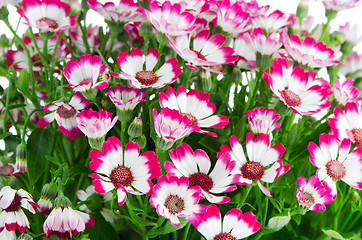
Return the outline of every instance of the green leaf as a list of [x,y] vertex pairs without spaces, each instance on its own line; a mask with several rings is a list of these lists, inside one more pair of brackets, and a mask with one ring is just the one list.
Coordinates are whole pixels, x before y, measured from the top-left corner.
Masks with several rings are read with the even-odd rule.
[[19,76],[17,86],[18,84],[18,89],[24,93],[26,94],[28,93],[29,83],[29,74],[26,69],[22,69],[24,70],[21,70]]
[[86,228],[85,233],[89,234],[88,237],[93,240],[115,239],[119,239],[117,232],[115,230],[109,222],[105,220],[103,216],[98,212],[96,212],[96,213],[92,215],[95,221],[94,227],[90,228]]
[[7,148],[11,151],[15,153],[16,152],[16,148],[17,146],[20,142],[19,138],[15,135],[8,135],[8,136],[4,138],[4,141]]
[[136,214],[135,214],[133,210],[136,209],[137,209],[127,202],[126,203],[129,213],[130,216],[135,223],[142,226],[156,226],[157,224],[157,223],[150,221],[147,220],[140,217]]
[[10,132],[5,132],[0,135],[0,140],[3,139],[4,139],[10,136],[11,135],[13,134]]
[[352,238],[354,235],[354,233],[350,232],[351,233],[343,234],[343,235],[332,229],[322,229],[322,230],[326,235],[336,239],[343,239],[341,240],[348,239],[352,239]]
[[273,230],[278,231],[282,228],[289,223],[290,219],[291,219],[290,214],[289,212],[285,212],[283,213],[278,215],[270,219],[268,223],[268,228]]
[[29,137],[27,144],[27,157],[28,175],[31,186],[36,183],[42,175],[44,171],[46,166],[47,160],[46,156],[50,154],[51,148],[52,133],[51,129],[36,129]]
[[185,226],[188,222],[187,220],[183,218],[179,218],[180,222],[181,222],[180,226],[175,226],[171,224],[169,220],[166,223],[163,227],[159,228],[155,228],[151,230],[148,234],[149,239],[150,238],[153,238],[157,236],[162,235],[168,234],[172,232],[176,231],[185,227]]

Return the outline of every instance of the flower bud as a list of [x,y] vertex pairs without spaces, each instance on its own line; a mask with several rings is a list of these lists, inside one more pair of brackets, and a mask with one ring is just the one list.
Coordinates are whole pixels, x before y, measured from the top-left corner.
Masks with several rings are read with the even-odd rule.
[[359,192],[353,191],[349,196],[350,201],[355,202],[359,201],[360,199],[360,197],[358,193]]
[[267,55],[261,55],[258,51],[256,58],[256,63],[260,70],[264,70],[269,68],[272,64],[273,60],[271,56]]
[[142,119],[139,117],[135,117],[132,123],[129,125],[127,133],[128,133],[128,135],[134,138],[140,137],[142,134],[143,128]]
[[57,185],[54,183],[48,183],[44,185],[42,189],[40,198],[38,202],[37,203],[39,206],[38,211],[44,214],[45,215],[49,215],[52,210],[53,206],[53,202],[55,198],[57,195]]
[[9,12],[6,6],[2,6],[4,7],[0,8],[0,20],[4,20],[8,19]]
[[296,16],[300,19],[306,18],[308,16],[309,0],[300,0],[300,3],[298,4]]
[[147,143],[147,139],[146,139],[145,135],[140,135],[142,136],[135,138],[131,140],[135,142],[139,145],[140,149],[141,149],[145,148]]
[[201,69],[200,70],[200,77],[198,82],[198,86],[201,91],[209,92],[211,90],[212,86],[212,82],[211,75],[209,70]]
[[26,172],[27,170],[26,152],[26,145],[25,143],[21,143],[17,145],[16,152],[16,161],[15,166],[16,164],[16,170],[20,172]]
[[32,238],[29,234],[23,233],[16,239],[21,240],[33,240],[33,236]]
[[152,24],[149,22],[142,22],[142,24],[140,26],[139,31],[139,35],[145,38],[149,38],[154,35],[153,30]]

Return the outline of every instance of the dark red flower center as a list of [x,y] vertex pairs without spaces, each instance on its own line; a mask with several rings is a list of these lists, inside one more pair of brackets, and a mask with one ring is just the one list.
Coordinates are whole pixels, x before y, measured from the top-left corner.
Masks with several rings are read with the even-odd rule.
[[216,235],[213,239],[214,240],[236,240],[238,239],[230,234],[230,233],[223,232],[221,233]]
[[189,122],[188,126],[192,126],[197,125],[198,122],[196,118],[194,118],[196,117],[188,113],[183,113],[181,115],[183,116],[187,116],[189,120]]
[[76,110],[71,106],[67,104],[62,104],[56,111],[58,115],[62,118],[66,119],[71,117],[75,115],[76,114]]
[[282,91],[282,95],[287,105],[293,107],[299,106],[301,104],[301,100],[299,96],[295,93],[287,88],[284,88],[286,89]]
[[247,161],[241,168],[241,172],[244,178],[246,178],[255,181],[259,181],[262,177],[264,175],[265,167],[263,166],[258,162],[252,161]]
[[341,163],[337,160],[330,160],[326,165],[327,174],[335,181],[340,179],[344,177],[346,173],[346,170],[342,163]]
[[40,55],[37,53],[31,57],[31,60],[34,66],[39,67],[43,67],[43,66]]
[[5,209],[4,210],[4,211],[9,212],[14,212],[18,211],[21,205],[21,201],[22,197],[16,193],[15,194],[14,198],[11,204]]
[[194,50],[190,50],[195,53],[196,53],[198,58],[203,60],[206,61],[207,61],[207,60],[204,55],[200,53],[201,52]]
[[307,192],[303,192],[302,196],[304,201],[309,201],[307,202],[314,203],[315,201],[313,196],[311,196],[313,195]]
[[52,19],[45,17],[42,18],[38,21],[41,22],[45,22],[49,27],[50,28],[54,29],[58,28],[58,25],[56,21]]
[[138,72],[137,71],[135,78],[143,85],[148,86],[153,84],[157,82],[158,80],[158,76],[152,71],[147,70],[143,70]]
[[127,167],[123,165],[118,165],[117,167],[112,170],[110,175],[109,178],[117,190],[118,188],[118,183],[126,187],[126,186],[130,186],[133,181],[133,176],[131,171],[130,168]]
[[169,195],[166,199],[164,204],[166,208],[170,211],[171,214],[177,214],[184,210],[185,206],[184,204],[184,200],[177,195]]
[[197,172],[189,176],[189,187],[196,186],[200,186],[203,190],[207,192],[212,189],[213,185],[213,180],[206,174],[201,172]]
[[353,133],[354,141],[357,147],[362,147],[362,129],[352,129],[351,131],[352,135]]

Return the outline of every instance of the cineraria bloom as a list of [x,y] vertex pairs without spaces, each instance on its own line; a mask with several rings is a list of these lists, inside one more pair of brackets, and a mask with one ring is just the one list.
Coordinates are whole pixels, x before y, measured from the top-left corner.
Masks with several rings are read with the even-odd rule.
[[54,119],[56,120],[60,130],[63,134],[67,135],[70,140],[76,138],[77,134],[83,134],[80,130],[77,125],[76,116],[79,112],[81,110],[87,107],[91,102],[90,100],[83,99],[83,95],[79,92],[76,92],[73,96],[68,104],[61,101],[55,101],[51,104],[45,106],[44,109],[45,112],[53,112],[46,115],[41,118],[37,123],[40,128],[43,128],[50,124]]
[[130,80],[130,84],[134,87],[138,89],[143,88],[161,88],[168,84],[173,83],[181,73],[181,68],[177,68],[178,62],[176,58],[172,58],[167,61],[162,65],[159,69],[155,70],[155,66],[159,60],[159,52],[155,49],[149,49],[145,57],[142,54],[141,50],[138,48],[133,48],[131,51],[131,55],[127,52],[124,51],[118,54],[117,62],[120,69],[122,73],[116,73],[112,72],[111,75],[118,78]]
[[195,19],[196,19],[194,15],[188,12],[181,10],[181,4],[176,3],[172,5],[170,1],[165,1],[160,7],[158,1],[152,1],[150,4],[150,10],[144,9],[139,9],[149,20],[155,29],[157,29],[159,32],[173,36],[183,35],[191,32],[197,27],[194,25]]
[[262,133],[270,135],[272,131],[273,131],[281,127],[281,122],[274,122],[276,121],[280,118],[280,114],[276,114],[276,109],[262,108],[257,107],[253,110],[249,110],[246,114],[246,116],[248,120],[249,125],[253,133],[258,135],[258,134]]
[[334,110],[334,118],[329,118],[328,123],[331,128],[333,133],[340,141],[345,138],[349,138],[353,142],[355,143],[358,148],[362,147],[362,107],[355,102],[347,102],[344,108],[344,112],[337,106]]
[[94,139],[99,139],[104,137],[108,132],[115,124],[116,123],[118,118],[117,116],[112,119],[114,120],[111,119],[112,113],[106,111],[102,109],[101,109],[97,112],[91,108],[88,110],[84,110],[79,113],[76,115],[76,119],[77,125],[82,132],[89,138]]
[[357,189],[362,189],[362,148],[356,148],[350,154],[351,141],[346,138],[341,141],[340,146],[336,136],[323,133],[319,138],[319,147],[311,141],[308,146],[308,150],[311,154],[310,159],[311,163],[318,168],[316,175],[319,181],[323,181],[332,189],[331,193],[335,199],[336,195],[337,197],[336,181],[341,180],[350,186]]
[[266,15],[270,7],[270,5],[260,6],[256,0],[252,0],[247,2],[245,1],[238,1],[243,10],[249,14],[251,18],[256,16],[265,15]]
[[246,69],[255,69],[263,63],[257,62],[257,54],[260,54],[262,56],[267,56],[267,59],[271,59],[279,57],[277,54],[282,44],[280,37],[280,33],[273,32],[266,36],[263,32],[261,28],[255,28],[252,33],[248,31],[239,34],[236,38],[234,42],[234,47],[235,54],[239,56],[239,59],[237,63],[238,67]]
[[279,30],[287,27],[293,24],[293,23],[295,19],[295,15],[294,14],[290,14],[284,13],[278,10],[276,10],[268,15],[265,14],[256,16],[252,18],[251,19],[252,25],[256,28],[261,28],[269,32],[279,31]]
[[249,14],[244,11],[239,3],[237,2],[233,4],[228,0],[218,1],[216,8],[217,10],[217,17],[214,19],[213,24],[221,27],[222,30],[233,35],[237,35],[239,33],[249,30],[250,26],[249,21]]
[[26,19],[27,23],[25,23],[31,27],[37,27],[42,32],[56,32],[60,30],[62,31],[71,28],[77,23],[76,16],[67,16],[70,9],[69,5],[59,0],[23,0],[22,5],[24,10],[18,8],[17,12]]
[[325,205],[330,203],[335,199],[331,193],[332,189],[324,182],[320,182],[317,177],[313,175],[308,181],[302,176],[297,179],[298,188],[297,189],[296,196],[299,202],[299,206],[306,210],[317,211],[326,210]]
[[92,184],[94,187],[96,192],[103,193],[107,193],[114,189],[116,190],[118,198],[118,203],[120,206],[124,204],[127,192],[137,195],[144,194],[152,194],[153,183],[150,180],[161,175],[161,170],[157,156],[153,151],[147,151],[141,154],[138,144],[134,142],[128,142],[123,150],[122,145],[118,138],[111,136],[103,145],[103,152],[96,149],[92,150],[89,155],[91,160],[89,167],[96,172],[89,175],[91,177],[95,179]]
[[[166,108],[178,110],[183,116],[187,116],[189,119],[189,126],[196,125],[202,128],[224,128],[224,126],[228,124],[229,120],[228,117],[221,115],[211,115],[216,111],[216,107],[213,103],[209,101],[209,93],[205,92],[201,92],[201,93],[197,90],[189,90],[187,93],[183,86],[179,86],[176,93],[172,87],[166,87],[166,94],[162,92],[159,93],[159,103],[162,108]],[[208,134],[212,136],[216,137],[218,136],[214,133],[206,131],[200,129],[200,132]]]
[[[248,161],[246,158],[241,144],[235,135],[230,137],[230,144],[231,148],[226,145],[221,145],[219,155],[225,152],[229,153],[231,155],[231,159],[236,161],[236,165],[234,169],[234,174],[239,174],[240,178],[238,179],[237,184],[245,185],[249,185],[256,181],[263,193],[269,197],[272,197],[269,190],[261,184],[261,181],[271,183],[288,171],[290,167],[289,165],[283,165],[283,161],[279,158],[283,155],[285,148],[282,144],[277,144],[271,147],[270,146],[270,140],[269,135],[260,133],[255,140],[252,133],[247,133],[246,142],[246,148],[248,157]],[[267,168],[271,163],[275,163],[271,167]]]
[[95,11],[102,16],[107,20],[117,22],[141,22],[146,20],[145,16],[139,11],[140,8],[138,3],[132,0],[121,0],[117,6],[112,2],[106,2],[102,4],[96,0],[86,0],[90,8]]
[[71,86],[73,91],[85,92],[91,89],[98,89],[103,90],[108,86],[108,82],[104,81],[97,82],[100,75],[106,68],[106,63],[102,64],[102,61],[100,57],[95,55],[88,54],[80,56],[80,60],[75,59],[71,59],[71,60],[67,62],[67,66],[63,69],[64,75],[67,80],[69,84],[64,86]]
[[331,66],[335,64],[339,63],[334,55],[334,51],[326,46],[323,42],[317,42],[314,38],[310,37],[306,37],[302,43],[301,39],[296,35],[292,33],[290,38],[285,30],[282,34],[284,47],[288,54],[297,62],[304,66],[312,68],[318,68]]
[[324,9],[330,10],[339,11],[353,8],[357,6],[357,3],[361,0],[317,0],[317,2],[319,2],[326,8]]
[[[204,9],[205,7],[208,8],[204,5],[206,4],[206,0],[170,0],[168,1],[172,4],[174,4],[176,3],[181,5],[181,12],[186,11],[191,13],[195,16],[199,15]],[[157,0],[157,2],[161,5],[168,0]]]
[[358,88],[353,86],[354,82],[354,80],[349,78],[342,79],[338,79],[336,78],[333,82],[333,90],[334,96],[338,103],[344,106],[345,106],[347,102],[357,102],[362,100],[362,98],[358,96],[360,92]]
[[29,211],[34,214],[36,213],[33,207],[37,207],[37,205],[34,201],[31,195],[23,189],[17,190],[12,189],[10,186],[6,186],[1,189],[0,194],[0,233],[6,228],[7,231],[15,231],[18,227],[20,233],[24,233],[30,226],[27,218],[21,207],[25,208]]
[[190,187],[189,180],[187,177],[182,176],[179,178],[175,176],[166,175],[162,175],[158,180],[157,184],[154,186],[153,191],[154,195],[150,199],[150,203],[156,210],[159,216],[162,216],[170,220],[171,224],[175,226],[180,226],[180,222],[178,217],[187,218],[193,214],[200,214],[204,212],[207,207],[203,205],[197,204],[200,198],[201,188],[198,186],[194,186]]
[[222,219],[221,214],[219,208],[213,204],[208,206],[204,214],[202,215],[193,214],[188,220],[205,238],[207,240],[232,240],[243,239],[255,233],[260,229],[261,225],[256,219],[256,216],[252,212],[248,212],[244,213],[238,208],[234,208],[228,211]]
[[293,112],[302,115],[311,115],[316,113],[325,108],[330,106],[328,99],[332,92],[331,88],[328,82],[322,79],[318,80],[315,80],[316,72],[310,71],[306,72],[300,67],[293,68],[293,61],[289,65],[285,58],[274,60],[270,70],[270,75],[264,70],[264,79],[275,95],[289,107],[290,107]]
[[45,221],[42,228],[45,237],[50,238],[55,232],[58,237],[63,239],[66,238],[71,239],[72,236],[84,231],[85,227],[92,228],[95,222],[92,216],[77,210],[75,210],[71,207],[71,203],[69,199],[63,196],[61,196],[56,198],[54,204],[55,206]]
[[[174,142],[186,136],[192,132],[196,131],[201,132],[201,129],[196,125],[190,125],[190,120],[188,116],[181,114],[178,110],[170,109],[166,107],[161,109],[160,113],[158,114],[156,108],[152,111],[155,130],[158,138],[163,140],[160,142],[158,142],[158,147],[163,148],[164,151],[171,147]],[[165,146],[162,146],[162,141],[166,142]]]
[[344,37],[344,40],[349,43],[353,45],[352,46],[356,45],[362,41],[362,35],[357,33],[359,33],[359,26],[356,24],[352,24],[349,22],[348,22],[344,25],[339,27],[339,31],[343,33]]
[[232,192],[238,187],[234,186],[230,186],[239,178],[231,173],[235,166],[235,161],[231,161],[230,155],[226,153],[219,156],[213,169],[210,173],[211,162],[206,152],[200,149],[193,151],[191,147],[185,143],[183,143],[175,149],[171,149],[169,152],[172,162],[166,161],[164,167],[168,175],[172,175],[178,177],[184,176],[189,178],[189,187],[198,186],[201,188],[201,195],[207,199],[210,203],[226,203],[230,201],[230,198],[225,196],[215,196],[214,193]]
[[[88,46],[91,52],[96,52],[96,50],[101,48],[101,44],[98,38],[98,36],[99,26],[95,26],[89,25],[87,28],[87,34],[86,32],[87,38],[86,36]],[[86,53],[87,51],[86,46],[85,39],[83,39],[83,35],[81,29],[77,27],[71,30],[69,34],[75,49],[80,49],[78,50],[82,53]]]
[[359,54],[355,51],[346,57],[341,66],[338,72],[345,76],[349,76],[356,79],[360,77],[362,77],[362,54]]
[[130,111],[134,109],[137,105],[138,103],[142,101],[147,101],[142,98],[148,93],[144,92],[137,92],[138,90],[134,88],[130,87],[122,86],[116,86],[113,91],[109,89],[107,92],[107,94],[111,100],[120,111]]
[[187,66],[192,69],[198,70],[197,66],[201,66],[215,73],[222,74],[222,72],[209,68],[211,66],[219,66],[219,65],[232,63],[238,59],[238,57],[234,55],[234,51],[231,47],[223,46],[227,38],[221,34],[212,35],[209,39],[210,32],[209,30],[205,30],[197,33],[191,44],[192,34],[184,35],[175,37],[175,40],[169,37],[170,44],[173,50],[187,62],[188,62]]

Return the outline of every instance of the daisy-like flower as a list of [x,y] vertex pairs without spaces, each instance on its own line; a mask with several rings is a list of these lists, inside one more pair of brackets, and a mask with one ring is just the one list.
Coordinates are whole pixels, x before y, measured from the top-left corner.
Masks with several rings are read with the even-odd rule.
[[211,162],[206,152],[200,149],[193,151],[191,147],[185,143],[183,143],[175,149],[171,149],[169,152],[172,162],[166,161],[164,167],[168,174],[179,177],[184,176],[189,178],[189,187],[196,186],[200,186],[201,190],[201,195],[207,199],[210,203],[226,203],[230,201],[230,198],[225,196],[215,196],[214,193],[232,192],[238,187],[234,186],[230,186],[239,178],[231,173],[235,166],[235,161],[231,161],[230,154],[222,154],[218,159],[213,170],[210,173]]
[[289,26],[292,25],[295,19],[295,15],[294,14],[290,14],[284,13],[278,10],[275,10],[275,11],[269,14],[270,15],[265,14],[259,15],[252,18],[251,19],[252,25],[256,28],[261,28],[267,31],[268,32],[281,31],[279,30]]
[[[234,48],[235,54],[239,56],[239,59],[237,63],[238,67],[246,69],[256,69],[259,65],[263,70],[269,67],[272,59],[278,57],[277,53],[282,45],[280,37],[280,33],[273,32],[266,36],[263,32],[261,28],[256,28],[252,32],[246,31],[248,32],[241,33],[237,36],[234,42]],[[258,60],[258,54],[262,61]],[[263,60],[267,62],[265,64]]]
[[206,240],[232,240],[243,239],[253,234],[259,230],[262,225],[256,220],[256,216],[251,212],[243,213],[240,209],[234,208],[228,211],[222,220],[221,214],[219,208],[213,204],[208,207],[203,215],[197,215],[195,214],[188,218],[188,221],[204,236]]
[[25,214],[21,208],[22,207],[26,209],[30,212],[34,214],[36,213],[33,207],[37,207],[37,205],[34,201],[32,196],[29,193],[22,189],[18,190],[13,190],[10,186],[6,186],[1,189],[0,194],[0,233],[6,228],[7,231],[15,231],[18,227],[20,233],[24,233],[30,226],[27,218]]
[[[21,4],[23,0],[0,0],[0,8],[4,8],[2,7],[10,5],[17,6],[21,6]],[[6,239],[5,237],[4,239]]]
[[140,149],[137,143],[133,142],[128,142],[123,151],[121,142],[116,137],[112,136],[103,144],[103,152],[95,149],[90,152],[90,160],[89,167],[96,172],[89,175],[91,177],[95,179],[92,184],[94,187],[96,192],[103,193],[107,193],[114,189],[116,190],[118,197],[118,203],[120,206],[124,204],[127,192],[136,195],[152,193],[153,184],[150,180],[161,175],[161,169],[156,154],[152,151],[148,151],[140,154]]
[[171,58],[158,69],[156,71],[155,67],[159,59],[159,52],[155,49],[149,49],[145,57],[142,54],[141,50],[138,48],[133,48],[131,51],[131,56],[128,52],[122,51],[124,52],[119,53],[117,60],[118,65],[122,73],[116,73],[112,72],[111,75],[118,78],[130,80],[130,84],[134,87],[138,89],[143,88],[149,88],[149,87],[158,89],[163,87],[167,84],[173,83],[181,73],[181,68],[177,68],[178,62],[176,58]]
[[[192,35],[184,35],[175,37],[175,40],[169,37],[170,45],[175,52],[180,56],[187,62],[188,62],[187,66],[192,69],[196,70],[200,69],[196,66],[200,66],[206,68],[211,71],[222,75],[222,72],[210,68],[210,66],[219,66],[219,65],[232,63],[238,59],[238,57],[234,55],[234,51],[231,47],[223,46],[227,38],[221,34],[213,35],[209,38],[210,32],[209,30],[205,30],[198,33],[193,40],[191,44]],[[192,47],[189,45],[192,44]]]
[[32,27],[38,28],[42,32],[56,32],[60,30],[62,31],[71,28],[77,23],[76,16],[67,16],[70,9],[69,5],[59,0],[23,0],[22,5],[25,10],[18,8],[17,12],[27,20],[26,24]]
[[158,115],[156,108],[152,111],[154,123],[155,130],[158,137],[157,142],[157,146],[163,150],[167,150],[172,147],[173,143],[179,139],[180,139],[195,131],[201,131],[198,125],[190,125],[190,120],[188,116],[183,115],[177,110],[166,108],[162,108]]
[[112,2],[106,2],[102,4],[96,0],[86,0],[90,8],[95,11],[102,16],[107,20],[117,22],[144,22],[147,18],[140,12],[140,8],[138,3],[132,0],[125,0],[119,1],[118,5]]
[[356,24],[352,24],[349,22],[348,22],[344,25],[339,27],[339,32],[342,32],[344,36],[345,41],[353,46],[354,46],[361,42],[362,40],[362,35],[357,33],[359,33],[359,26]]
[[331,203],[334,199],[331,193],[332,189],[324,182],[320,182],[317,177],[313,175],[308,181],[302,176],[297,179],[298,188],[297,189],[296,196],[299,202],[299,206],[306,210],[317,211],[326,210],[325,205]]
[[[228,117],[221,115],[212,115],[216,109],[215,105],[209,101],[209,93],[205,92],[201,92],[201,93],[197,90],[191,90],[187,92],[183,86],[179,86],[176,93],[172,87],[166,87],[166,94],[162,92],[159,93],[159,103],[162,108],[166,108],[178,110],[181,114],[189,118],[189,126],[197,125],[201,128],[222,128],[229,123]],[[218,136],[214,133],[206,131],[200,129],[201,133],[206,133],[212,136],[216,137]]]
[[319,2],[328,10],[339,11],[349,9],[356,7],[358,3],[361,0],[317,0],[317,2]]
[[72,87],[72,90],[82,92],[86,97],[90,99],[93,97],[95,97],[96,89],[103,90],[108,86],[108,82],[104,81],[97,82],[100,75],[106,68],[106,63],[102,64],[102,59],[98,56],[93,56],[90,54],[80,56],[80,60],[72,59],[67,62],[67,66],[63,69],[64,75],[67,80],[69,84],[65,85],[66,87],[68,86]]
[[248,13],[251,18],[256,16],[265,15],[266,15],[270,7],[270,5],[259,6],[258,2],[256,0],[252,0],[247,2],[245,1],[240,1],[238,2],[244,11]]
[[182,10],[181,4],[176,3],[172,5],[170,1],[165,1],[160,7],[158,1],[152,1],[150,4],[150,10],[144,9],[139,9],[149,20],[155,29],[157,29],[159,32],[173,36],[183,35],[191,32],[197,27],[194,25],[195,19],[196,19],[194,15],[188,12]]
[[333,82],[333,93],[335,98],[338,102],[340,104],[344,106],[349,102],[357,102],[362,100],[362,97],[359,97],[360,90],[356,87],[353,86],[354,82],[354,80],[349,78],[342,79],[338,79],[336,78]]
[[120,120],[123,121],[127,121],[131,120],[132,116],[132,112],[139,102],[144,101],[143,97],[148,93],[144,92],[137,92],[137,89],[124,86],[116,86],[113,91],[109,89],[107,92],[107,94],[111,100],[115,105],[117,109],[117,114]]
[[339,63],[334,55],[334,51],[326,46],[323,42],[317,42],[314,38],[310,37],[306,37],[302,43],[301,39],[296,35],[292,33],[290,38],[285,30],[282,34],[284,47],[288,54],[297,62],[304,66],[312,68],[318,68],[331,66],[335,64]]
[[246,114],[250,128],[254,134],[262,134],[260,133],[271,135],[271,132],[281,127],[281,122],[275,122],[280,118],[280,114],[276,114],[276,109],[262,108],[257,107],[253,110],[249,110]]
[[85,227],[92,228],[95,222],[92,216],[77,210],[74,210],[71,206],[71,202],[66,196],[60,196],[55,199],[54,204],[54,208],[49,215],[43,225],[42,231],[43,231],[45,237],[50,238],[55,232],[58,237],[63,239],[66,238],[71,239],[72,236],[84,231]]
[[351,141],[346,138],[341,141],[340,146],[336,136],[323,133],[319,138],[319,147],[311,141],[308,146],[308,150],[311,154],[310,159],[311,163],[318,168],[316,175],[319,181],[325,181],[332,190],[331,193],[335,198],[337,196],[336,181],[341,180],[350,186],[357,189],[362,189],[362,148],[357,148],[350,153]]
[[[98,36],[99,26],[94,26],[90,25],[87,27],[87,31],[86,35],[88,45],[91,52],[96,52],[96,50],[101,48],[101,44],[98,38]],[[81,53],[86,53],[87,51],[85,40],[83,39],[83,35],[81,30],[78,28],[74,28],[69,34],[70,37],[72,41],[72,44],[74,44],[74,49],[78,49]]]
[[325,108],[330,106],[328,99],[332,92],[331,88],[328,82],[324,80],[314,80],[317,72],[310,71],[306,72],[300,67],[293,68],[293,61],[288,65],[287,59],[275,59],[270,70],[270,75],[264,70],[264,79],[270,88],[278,98],[286,104],[295,113],[302,115],[311,115],[316,113]]
[[179,226],[180,224],[178,217],[187,218],[193,214],[200,214],[204,212],[207,207],[203,205],[197,204],[200,198],[201,189],[199,186],[195,186],[189,187],[189,179],[183,176],[179,178],[175,176],[166,175],[162,175],[158,180],[157,184],[154,186],[153,191],[154,195],[150,199],[150,203],[156,210],[159,216],[162,216],[170,220],[171,224],[175,226]]
[[[272,197],[269,190],[261,184],[261,181],[271,183],[288,171],[290,167],[289,165],[283,165],[283,161],[279,158],[283,155],[285,148],[282,144],[277,144],[271,147],[270,146],[270,140],[269,135],[260,133],[255,140],[252,133],[247,133],[246,142],[246,147],[248,159],[247,161],[241,144],[235,135],[230,137],[230,142],[231,148],[223,144],[220,149],[221,153],[227,152],[231,155],[231,159],[236,161],[236,165],[234,169],[234,174],[239,174],[240,178],[238,179],[237,184],[245,185],[249,185],[256,182],[263,193],[269,197]],[[267,168],[270,164],[274,164],[271,167]]]
[[41,118],[37,123],[40,128],[43,128],[50,124],[54,119],[56,120],[60,130],[63,134],[67,135],[70,140],[76,138],[77,134],[82,134],[82,131],[78,128],[76,120],[76,116],[79,112],[81,110],[87,107],[91,102],[90,100],[83,99],[83,95],[79,92],[76,92],[73,96],[68,104],[61,101],[55,101],[51,104],[45,106],[44,109],[45,112],[53,112],[46,115]]
[[334,118],[329,118],[328,123],[331,128],[333,133],[340,141],[345,138],[349,138],[353,142],[355,143],[358,148],[362,147],[362,107],[354,102],[349,102],[345,105],[344,112],[337,106],[334,110]]
[[341,66],[338,72],[347,77],[348,76],[354,78],[354,79],[362,77],[362,54],[359,54],[355,51],[346,57]]

